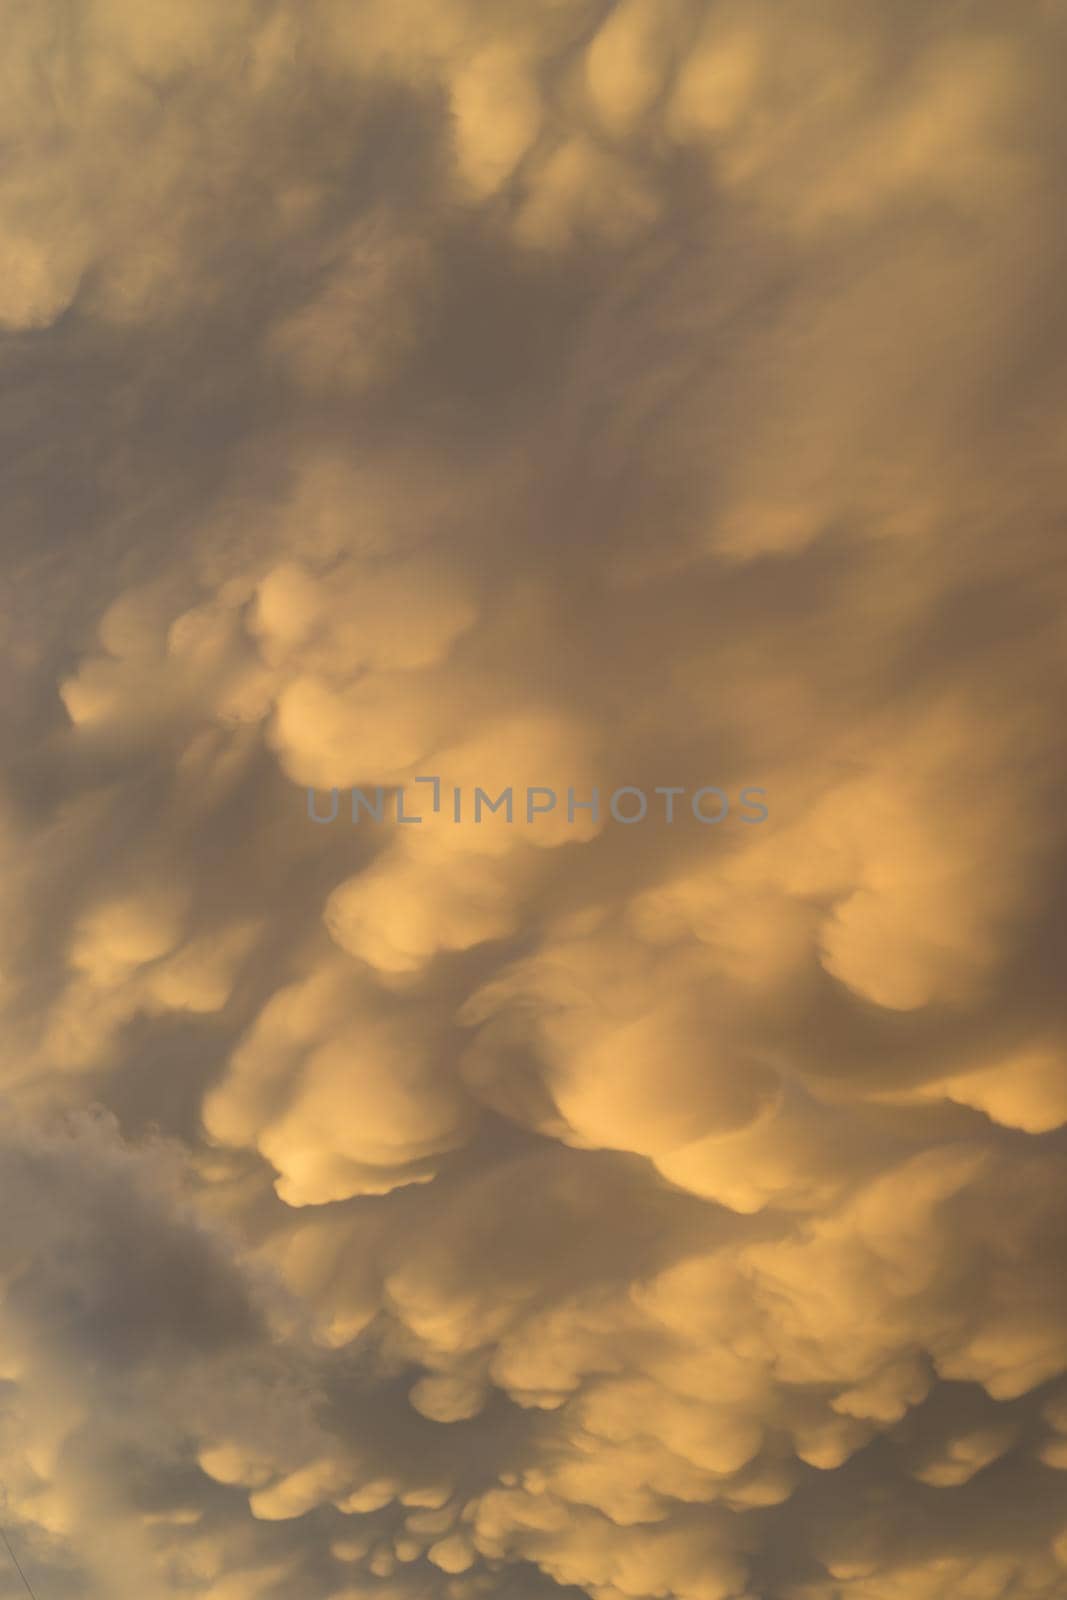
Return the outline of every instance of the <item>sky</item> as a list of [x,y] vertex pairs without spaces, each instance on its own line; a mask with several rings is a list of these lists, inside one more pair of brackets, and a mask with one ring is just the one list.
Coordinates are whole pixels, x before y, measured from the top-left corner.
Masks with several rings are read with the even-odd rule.
[[0,79],[0,1520],[27,1581],[0,1549],[0,1596],[60,1600],[1060,1600],[1067,1591],[1067,842],[1064,818],[1067,653],[1064,0],[2,0]]

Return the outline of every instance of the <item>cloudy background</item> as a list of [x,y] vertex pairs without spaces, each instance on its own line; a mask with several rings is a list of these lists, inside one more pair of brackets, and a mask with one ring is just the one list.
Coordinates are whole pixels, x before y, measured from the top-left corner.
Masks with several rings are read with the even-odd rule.
[[[1067,6],[1051,0],[8,0],[0,40],[0,490],[3,764],[0,792],[0,1518],[39,1600],[1055,1600],[1067,1593],[1067,827],[1064,322]],[[639,827],[595,817],[315,826],[306,788],[401,788],[430,773],[452,788],[599,787],[765,788],[769,820],[705,825],[656,801]]]

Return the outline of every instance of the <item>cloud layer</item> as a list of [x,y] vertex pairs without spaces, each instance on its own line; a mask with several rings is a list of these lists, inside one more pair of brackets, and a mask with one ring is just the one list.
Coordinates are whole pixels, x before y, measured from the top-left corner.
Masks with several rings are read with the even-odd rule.
[[[4,1525],[43,1600],[553,1600],[1057,1600],[1067,1582],[1067,1014],[1064,1009],[1063,446],[1062,7],[1054,0],[939,7],[847,0],[317,0],[33,0],[5,18],[0,219],[6,680],[3,698],[0,1201],[0,1464]],[[619,789],[683,793],[631,826],[606,805]],[[524,819],[528,788],[601,803]],[[688,797],[706,786],[735,801],[721,823],[695,817]],[[513,787],[517,813],[474,814],[472,794]],[[342,796],[334,823],[309,818],[307,792]],[[750,826],[735,799],[762,789],[768,819]],[[351,821],[350,789],[384,808]]]

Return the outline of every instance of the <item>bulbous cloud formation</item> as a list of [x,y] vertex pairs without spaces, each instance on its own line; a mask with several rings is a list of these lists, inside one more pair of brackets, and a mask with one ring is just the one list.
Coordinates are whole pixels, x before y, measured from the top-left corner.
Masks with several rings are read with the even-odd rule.
[[[1063,494],[1064,8],[1055,0],[945,7],[850,0],[204,0],[10,0],[4,11],[0,271],[5,676],[0,951],[0,1521],[43,1600],[1058,1600],[1067,1590],[1067,1101]],[[742,789],[761,789],[766,821],[738,806]]]

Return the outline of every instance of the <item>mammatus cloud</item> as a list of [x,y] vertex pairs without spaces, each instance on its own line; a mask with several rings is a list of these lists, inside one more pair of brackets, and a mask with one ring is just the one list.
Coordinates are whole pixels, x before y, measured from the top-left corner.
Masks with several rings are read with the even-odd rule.
[[[6,658],[0,956],[5,1108],[0,1123],[0,1518],[43,1600],[551,1600],[1057,1600],[1067,1585],[1067,1017],[1064,1012],[1062,337],[1063,8],[704,0],[152,0],[35,1],[5,15],[0,245]],[[694,814],[691,795],[763,790],[767,821]],[[638,827],[607,806],[623,789],[658,798]],[[478,789],[519,809],[450,808]],[[527,791],[577,799],[523,815]]]

